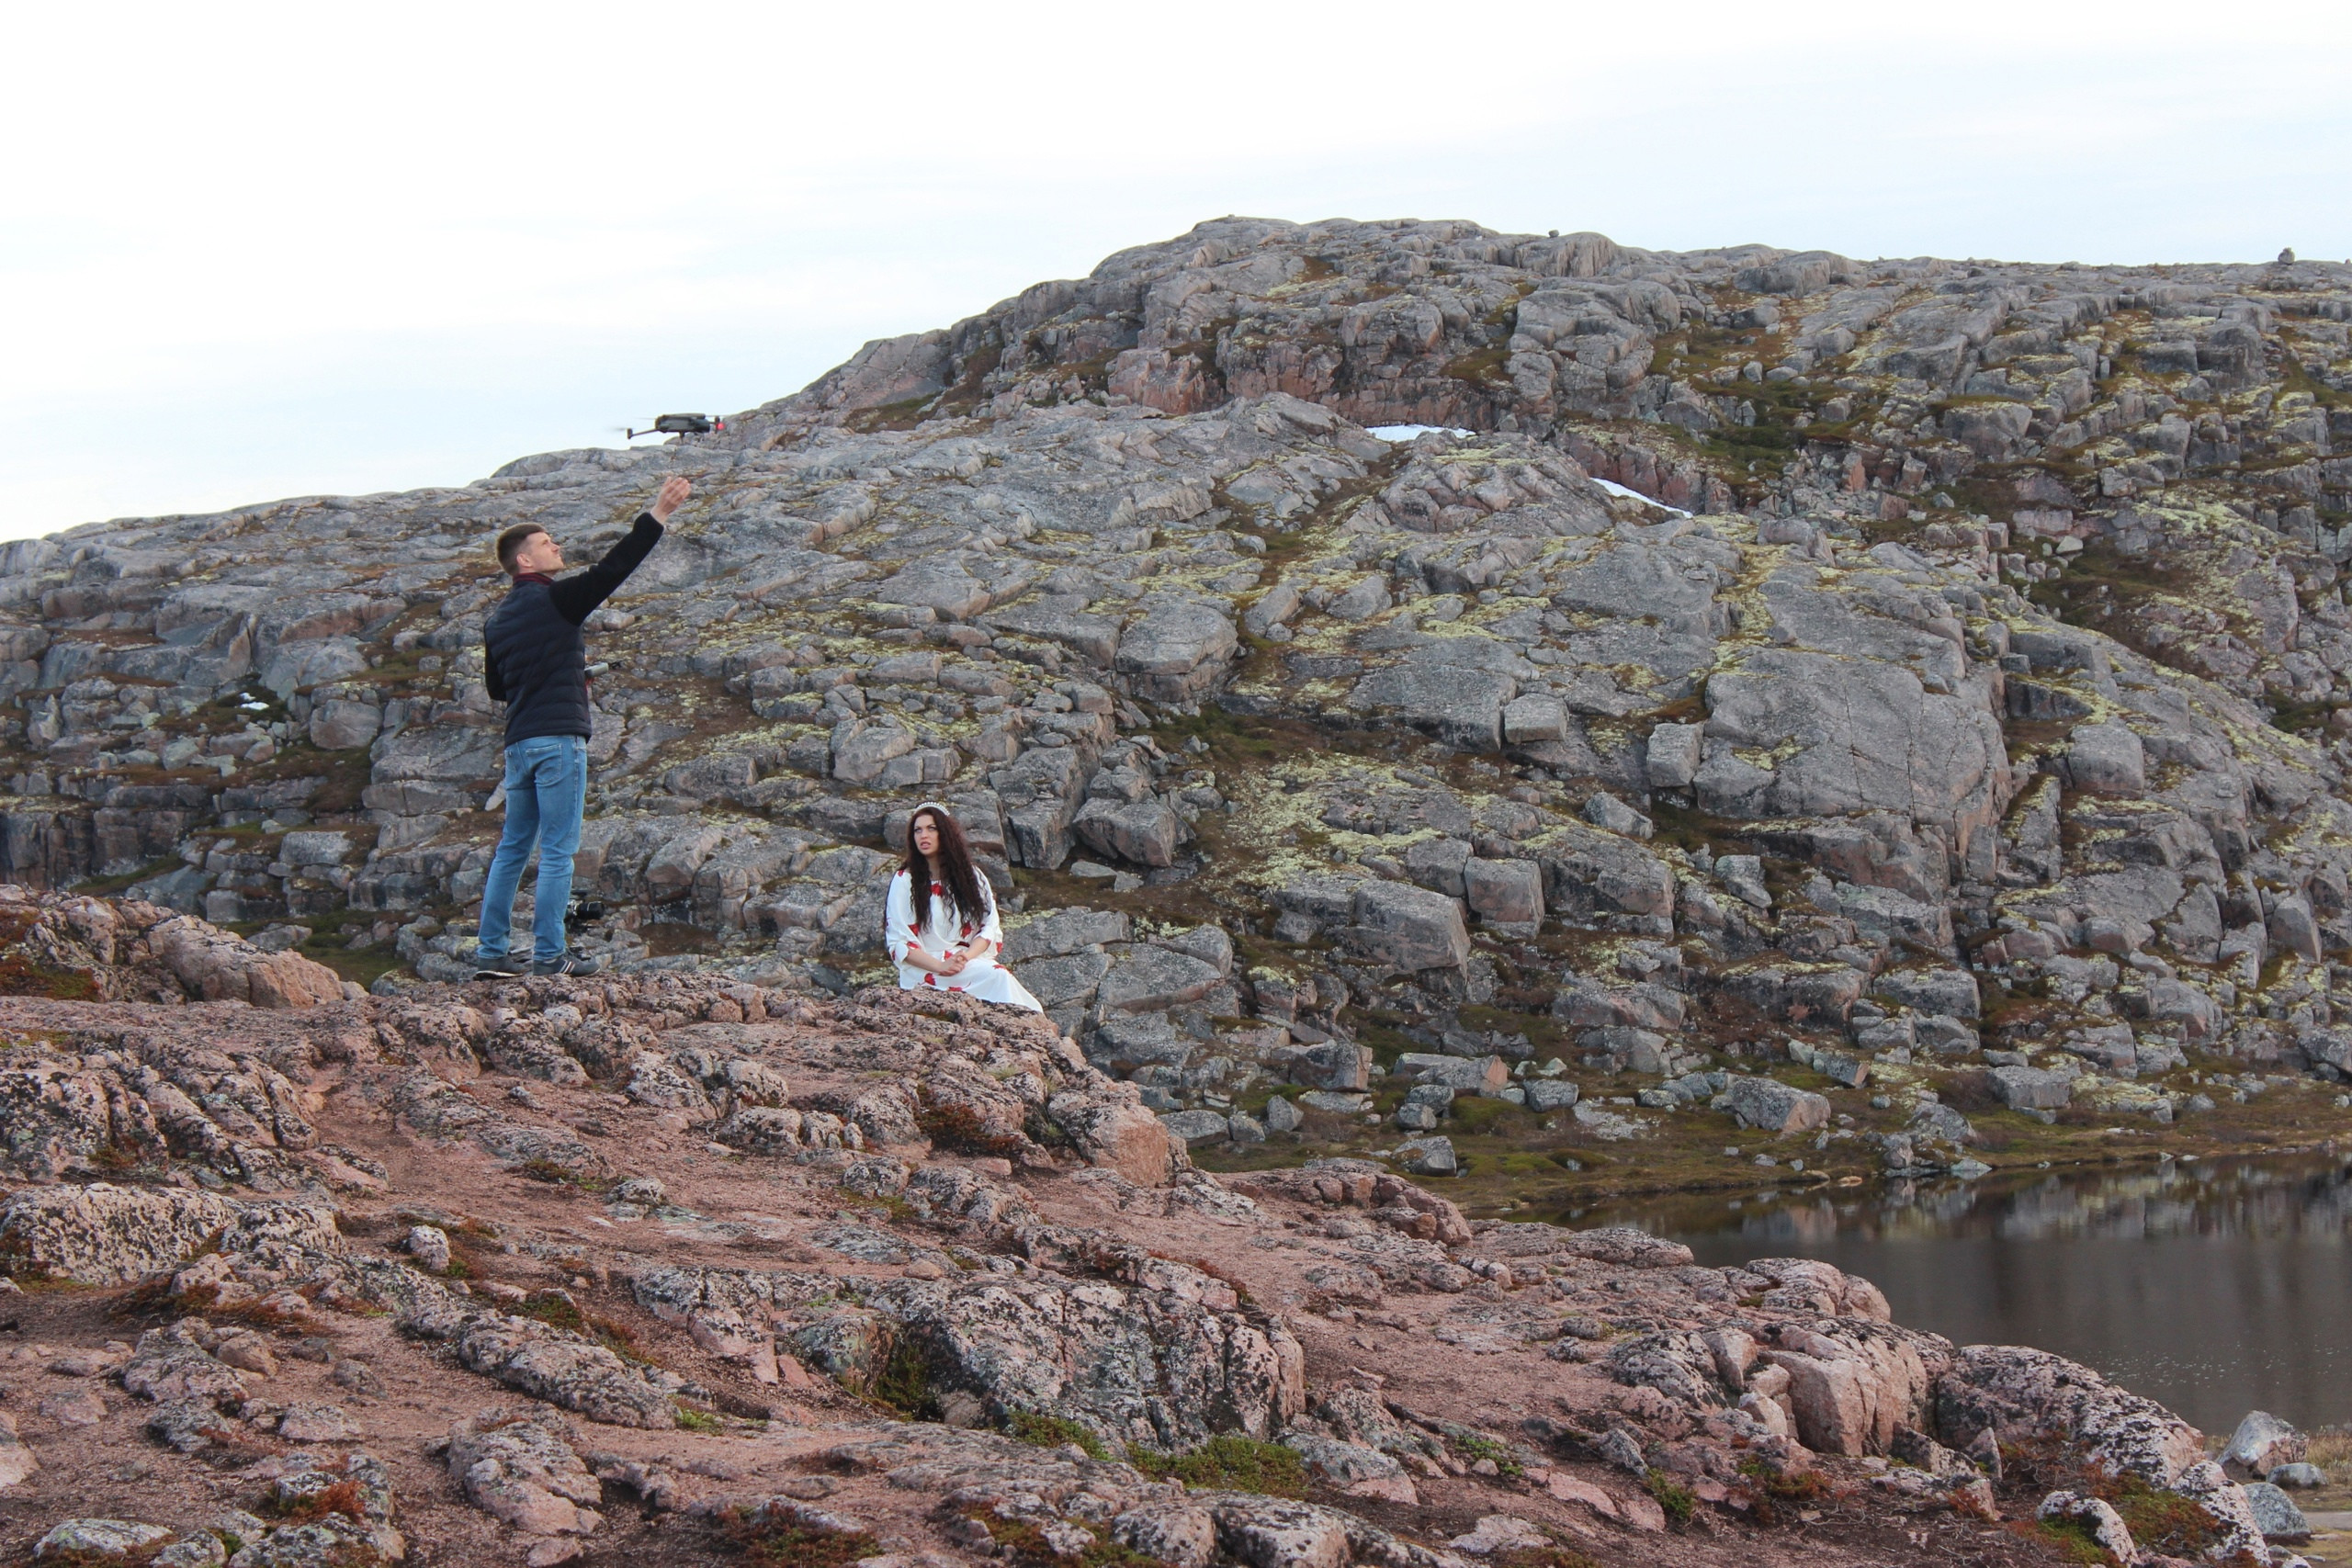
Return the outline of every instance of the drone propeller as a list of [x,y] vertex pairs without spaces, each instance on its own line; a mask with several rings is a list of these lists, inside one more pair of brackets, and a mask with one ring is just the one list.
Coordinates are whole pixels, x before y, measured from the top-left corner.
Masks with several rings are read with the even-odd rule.
[[658,416],[648,430],[639,431],[628,427],[627,434],[631,440],[639,434],[661,434],[683,436],[703,435],[726,431],[726,423],[723,417],[694,413],[668,413]]

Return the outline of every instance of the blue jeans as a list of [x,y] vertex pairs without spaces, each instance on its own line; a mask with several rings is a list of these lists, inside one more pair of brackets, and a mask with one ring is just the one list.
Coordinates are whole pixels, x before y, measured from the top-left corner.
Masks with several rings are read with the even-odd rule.
[[566,954],[565,918],[582,826],[587,773],[585,739],[571,736],[530,739],[505,748],[505,813],[503,831],[487,874],[477,949],[478,961],[507,955],[515,893],[536,842],[539,854],[533,926],[536,964],[552,964]]

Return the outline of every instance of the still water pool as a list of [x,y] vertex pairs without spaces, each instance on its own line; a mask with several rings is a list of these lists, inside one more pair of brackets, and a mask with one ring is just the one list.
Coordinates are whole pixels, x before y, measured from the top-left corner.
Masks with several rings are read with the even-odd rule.
[[2352,1160],[2309,1157],[2166,1163],[2126,1170],[2030,1171],[1960,1183],[1849,1190],[1768,1190],[1731,1197],[1687,1195],[1585,1210],[1561,1218],[1577,1226],[1625,1223],[1688,1244],[1702,1263],[1721,1267],[1768,1255],[1817,1258],[1869,1279],[1884,1290],[1898,1322],[1966,1343],[2035,1345],[2078,1360],[2167,1405],[2201,1428],[2227,1432],[2248,1408],[2264,1408],[2305,1427],[2352,1422]]

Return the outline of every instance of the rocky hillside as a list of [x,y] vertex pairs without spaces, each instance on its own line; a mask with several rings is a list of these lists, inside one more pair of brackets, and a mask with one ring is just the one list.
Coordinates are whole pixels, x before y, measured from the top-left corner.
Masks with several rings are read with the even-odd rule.
[[[1508,236],[1457,222],[1297,225],[1227,219],[1023,295],[952,328],[871,344],[810,388],[686,445],[526,457],[474,486],[93,525],[6,550],[11,798],[0,818],[0,873],[23,885],[119,891],[307,954],[382,995],[461,975],[496,817],[499,720],[481,684],[479,623],[501,589],[485,552],[500,526],[539,521],[585,559],[676,473],[698,486],[671,538],[593,626],[603,669],[581,885],[606,906],[582,936],[629,975],[686,971],[843,994],[876,976],[881,886],[908,807],[928,794],[953,801],[1021,916],[1010,955],[1091,1064],[1130,1081],[1208,1161],[1290,1163],[1306,1144],[1510,1185],[1759,1157],[1859,1178],[2143,1144],[2332,1135],[2352,1046],[2332,1001],[2352,922],[2341,734],[2352,630],[2336,581],[2352,479],[2351,269],[2319,265],[2107,268],[1630,250],[1597,235]],[[70,993],[89,972],[25,954],[23,986]]]
[[25,949],[90,981],[90,998],[0,998],[10,1192],[1,1202],[0,1551],[14,1562],[191,1568],[373,1568],[388,1562],[757,1564],[1040,1568],[1591,1568],[1596,1564],[2302,1563],[2269,1540],[2308,1530],[2269,1475],[2303,1456],[2296,1433],[2250,1420],[2220,1462],[2168,1412],[2041,1351],[1952,1344],[1895,1325],[1870,1282],[1796,1258],[1715,1269],[1641,1232],[1484,1221],[1376,1163],[1341,1158],[1222,1182],[1193,1168],[1180,1136],[1043,1021],[957,998],[873,988],[838,998],[697,972],[302,997],[318,966],[151,904],[0,897]]

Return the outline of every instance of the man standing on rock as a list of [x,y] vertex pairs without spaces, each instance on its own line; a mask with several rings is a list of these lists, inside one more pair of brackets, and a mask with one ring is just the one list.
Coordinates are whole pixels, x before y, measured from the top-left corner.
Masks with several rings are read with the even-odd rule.
[[[692,493],[684,478],[672,478],[621,542],[587,570],[559,581],[552,576],[565,566],[561,547],[538,524],[520,524],[503,532],[495,544],[500,565],[514,580],[510,592],[484,624],[485,677],[489,697],[506,703],[504,829],[487,874],[481,919],[474,978],[483,980],[527,974],[585,976],[602,971],[602,959],[567,956],[565,920],[583,811],[592,721],[582,623],[624,581],[662,537],[664,523]],[[514,899],[535,842],[540,854],[533,924],[534,952],[529,964],[509,953]]]

